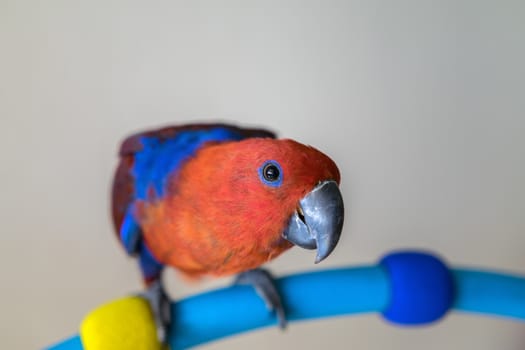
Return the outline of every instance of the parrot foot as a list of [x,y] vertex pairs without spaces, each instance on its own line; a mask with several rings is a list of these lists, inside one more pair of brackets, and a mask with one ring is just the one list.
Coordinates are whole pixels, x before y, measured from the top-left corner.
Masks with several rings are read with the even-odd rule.
[[277,290],[274,279],[270,272],[265,269],[260,268],[248,271],[247,271],[238,275],[234,283],[244,285],[252,285],[255,289],[257,293],[264,301],[268,309],[275,312],[277,316],[280,328],[285,330],[287,323],[284,308],[283,308],[280,294]]
[[163,344],[167,344],[170,325],[171,325],[171,314],[170,305],[171,303],[169,297],[166,292],[160,279],[158,279],[151,284],[145,292],[140,295],[147,300],[150,305],[153,315],[157,331],[158,340]]

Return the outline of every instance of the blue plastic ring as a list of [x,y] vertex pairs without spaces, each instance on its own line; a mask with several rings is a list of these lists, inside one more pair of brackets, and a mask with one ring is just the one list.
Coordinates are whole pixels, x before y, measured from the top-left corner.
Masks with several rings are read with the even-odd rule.
[[452,273],[442,261],[433,255],[420,252],[403,251],[389,254],[380,260],[380,265],[384,267],[390,280],[391,296],[390,303],[382,314],[387,320],[397,324],[411,325],[424,324],[435,321],[445,315],[452,306],[454,301],[455,291]]

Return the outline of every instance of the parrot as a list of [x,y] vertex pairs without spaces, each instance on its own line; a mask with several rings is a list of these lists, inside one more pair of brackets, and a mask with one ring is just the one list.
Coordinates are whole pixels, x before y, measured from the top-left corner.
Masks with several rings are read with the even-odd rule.
[[344,218],[344,206],[340,186],[340,172],[334,161],[319,150],[290,139],[279,139],[273,131],[216,123],[198,123],[163,127],[133,134],[122,142],[119,152],[119,161],[113,178],[111,211],[115,232],[126,253],[137,258],[145,288],[143,295],[151,305],[160,341],[166,342],[170,325],[170,300],[162,282],[164,267],[170,267],[192,279],[233,276],[236,284],[252,285],[270,310],[275,313],[282,329],[286,326],[286,315],[272,275],[263,265],[294,246],[316,251],[315,264],[321,261],[331,254],[340,239]]

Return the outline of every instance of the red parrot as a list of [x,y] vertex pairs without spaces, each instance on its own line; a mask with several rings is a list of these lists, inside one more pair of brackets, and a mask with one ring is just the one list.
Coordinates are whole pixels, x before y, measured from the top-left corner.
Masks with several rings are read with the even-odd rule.
[[284,311],[270,274],[259,267],[295,245],[308,249],[317,249],[316,263],[326,258],[336,246],[342,229],[344,213],[342,196],[339,190],[340,174],[336,165],[329,157],[312,147],[287,139],[276,139],[272,132],[260,129],[250,129],[222,124],[197,124],[158,129],[137,134],[127,138],[120,148],[120,161],[114,179],[112,198],[113,219],[117,235],[128,253],[137,257],[148,290],[145,295],[153,308],[161,339],[165,341],[169,324],[169,301],[161,282],[161,274],[164,266],[171,266],[189,277],[238,275],[237,283],[252,284],[278,316],[281,326],[285,325]]

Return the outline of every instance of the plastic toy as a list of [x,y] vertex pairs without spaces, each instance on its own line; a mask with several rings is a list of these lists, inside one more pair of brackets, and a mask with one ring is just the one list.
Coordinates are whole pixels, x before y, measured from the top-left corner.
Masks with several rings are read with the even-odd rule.
[[[403,251],[387,254],[377,265],[345,268],[304,273],[281,278],[276,281],[290,322],[311,319],[372,312],[378,312],[391,323],[401,325],[415,325],[431,323],[438,320],[450,310],[514,318],[525,322],[525,277],[480,270],[448,268],[442,260],[432,254],[416,251]],[[277,321],[274,315],[269,314],[263,302],[256,294],[252,287],[238,285],[205,293],[172,303],[171,311],[174,323],[168,336],[171,350],[183,349],[254,329],[276,325]],[[158,342],[151,312],[146,301],[138,297],[127,297],[102,306],[90,313],[82,323],[80,334],[48,348],[48,350],[94,350],[107,349],[122,350],[126,349],[149,350],[162,349]]]

